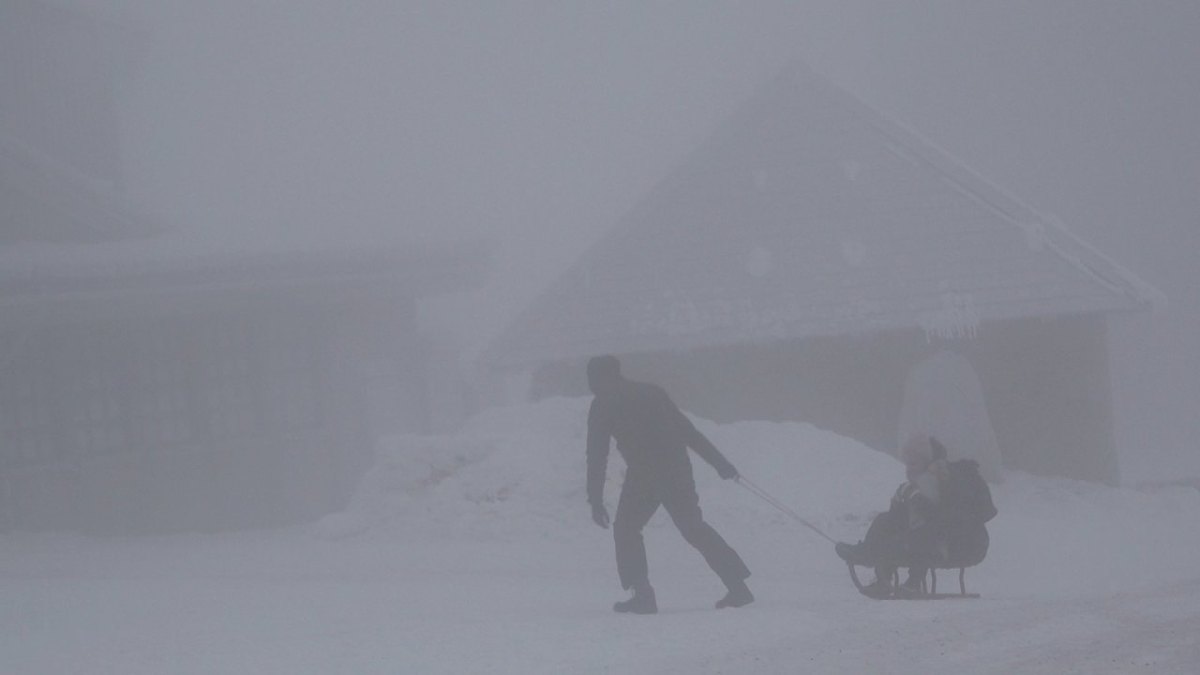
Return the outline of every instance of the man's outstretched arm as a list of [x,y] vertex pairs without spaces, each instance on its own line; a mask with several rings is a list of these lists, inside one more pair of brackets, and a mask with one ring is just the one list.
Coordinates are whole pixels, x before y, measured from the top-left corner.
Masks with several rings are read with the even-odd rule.
[[677,418],[678,425],[684,436],[685,443],[703,459],[715,469],[720,477],[724,479],[738,478],[739,473],[729,460],[721,453],[709,439],[700,432],[686,415],[672,402],[671,405]]

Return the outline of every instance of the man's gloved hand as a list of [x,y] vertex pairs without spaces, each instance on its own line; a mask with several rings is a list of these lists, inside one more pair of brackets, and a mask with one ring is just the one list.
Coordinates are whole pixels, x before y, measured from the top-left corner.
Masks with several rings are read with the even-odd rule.
[[740,475],[734,466],[730,463],[726,463],[724,466],[717,469],[719,477],[726,480],[736,478]]
[[592,519],[600,527],[607,529],[610,523],[609,515],[605,506],[601,503],[595,503],[591,505],[592,511]]

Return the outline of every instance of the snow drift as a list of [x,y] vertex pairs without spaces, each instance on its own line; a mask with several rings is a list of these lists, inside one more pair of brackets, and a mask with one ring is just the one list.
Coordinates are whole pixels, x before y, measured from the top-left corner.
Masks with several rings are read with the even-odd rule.
[[[574,541],[579,537],[597,537],[585,504],[584,451],[588,399],[556,398],[533,404],[491,409],[474,418],[457,434],[441,436],[393,436],[380,443],[378,458],[346,511],[324,519],[315,526],[320,537],[335,538],[351,535],[456,538],[515,540],[529,538]],[[1000,514],[989,526],[993,542],[989,557],[971,577],[1014,594],[1050,592],[1105,592],[1189,577],[1200,563],[1200,548],[1189,534],[1200,515],[1200,491],[1184,487],[1144,491],[1009,472],[993,490]],[[742,422],[722,425],[696,419],[697,425],[748,478],[836,539],[857,541],[903,479],[903,467],[893,458],[850,439],[801,423]],[[693,467],[706,516],[721,530],[728,528],[751,548],[775,549],[795,559],[794,573],[840,565],[828,544],[738,485],[723,481],[693,453]],[[606,486],[606,503],[614,510],[624,467],[614,450]],[[665,512],[659,511],[649,528],[671,528]]]

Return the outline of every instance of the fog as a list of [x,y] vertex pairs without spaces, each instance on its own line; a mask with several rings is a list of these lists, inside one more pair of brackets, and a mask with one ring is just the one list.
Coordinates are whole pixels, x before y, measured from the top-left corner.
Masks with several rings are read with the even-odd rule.
[[484,288],[427,307],[433,338],[469,354],[477,351],[736,109],[785,65],[801,60],[1040,210],[1057,216],[1080,236],[1164,292],[1170,303],[1113,336],[1129,365],[1121,372],[1138,446],[1121,448],[1123,468],[1132,481],[1196,473],[1200,358],[1195,335],[1200,328],[1195,252],[1200,244],[1200,137],[1193,128],[1200,108],[1200,9],[1192,2],[979,2],[759,2],[751,9],[723,3],[614,3],[584,8],[556,3],[218,2],[196,3],[137,0],[59,0],[119,28],[124,49],[117,86],[118,167],[106,180],[165,229],[218,248],[310,242],[394,246],[407,242],[488,241],[492,260]]
[[[800,663],[815,672],[1196,672],[1200,598],[1194,525],[1200,514],[1200,270],[1200,4],[1192,0],[824,0],[729,2],[395,2],[387,0],[0,0],[0,316],[0,672],[794,672]],[[508,332],[547,291],[570,287],[575,262],[635,246],[594,247],[701,151],[717,129],[789,69],[806,66],[1028,205],[1035,217],[1004,241],[1026,258],[990,253],[955,263],[1012,282],[998,260],[1054,260],[1051,287],[1084,298],[1071,317],[1051,309],[986,321],[943,278],[932,312],[910,300],[903,322],[874,332],[804,333],[806,340],[728,339],[723,326],[665,289],[666,312],[620,264],[600,289],[646,309],[655,347],[620,352],[626,375],[664,385],[704,439],[692,464],[705,515],[744,559],[756,597],[715,613],[721,583],[693,549],[701,515],[681,492],[670,517],[647,508],[646,539],[662,616],[629,622],[608,611],[620,590],[607,508],[626,502],[622,448],[601,463],[581,353],[549,354],[535,373],[482,359]],[[1000,513],[987,524],[993,543],[964,575],[981,602],[877,605],[856,593],[829,541],[859,541],[906,477],[906,467],[883,451],[932,430],[949,446],[949,459],[979,459]],[[878,266],[858,230],[798,244],[841,270],[923,269]],[[1047,243],[1040,214],[1072,231],[1130,275],[1105,275]],[[1086,303],[1136,276],[1166,296],[1150,310],[1105,317],[1112,305]],[[729,278],[776,283],[784,255],[749,241]],[[838,320],[877,320],[874,299],[839,295],[829,302]],[[877,138],[885,170],[925,161]],[[691,220],[647,238],[662,246],[686,237]],[[846,159],[835,177],[855,184],[860,167]],[[891,189],[925,180],[903,170]],[[686,206],[720,212],[719,196]],[[655,266],[652,246],[629,266]],[[606,365],[610,392],[628,386]],[[771,185],[764,167],[745,190]],[[1031,281],[1003,289],[1027,300]],[[938,460],[930,441],[925,489]]]
[[127,191],[169,223],[214,237],[331,236],[481,236],[500,243],[493,298],[473,314],[501,323],[608,226],[783,64],[798,58],[930,139],[1035,207],[1060,216],[1074,231],[1165,292],[1172,303],[1147,322],[1148,359],[1138,367],[1147,444],[1155,462],[1169,467],[1172,454],[1196,456],[1199,354],[1194,337],[1200,324],[1194,256],[1200,241],[1200,140],[1191,123],[1200,111],[1200,12],[1192,2],[1123,3],[1077,1],[1061,3],[840,2],[758,3],[750,10],[721,3],[611,4],[587,10],[548,3],[489,4],[86,2],[85,7],[114,12],[140,28],[142,56],[120,102]]

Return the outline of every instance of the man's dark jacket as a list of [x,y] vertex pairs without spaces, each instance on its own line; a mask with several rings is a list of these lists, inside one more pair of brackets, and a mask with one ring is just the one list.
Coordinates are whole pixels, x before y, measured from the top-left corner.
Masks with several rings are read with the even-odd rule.
[[691,482],[691,466],[687,451],[689,446],[723,477],[732,477],[736,472],[733,466],[706,437],[701,434],[670,398],[664,389],[656,385],[621,378],[611,391],[595,397],[589,411],[587,447],[587,486],[588,502],[601,505],[611,437],[616,439],[617,447],[630,473],[643,474],[669,482],[685,477]]

